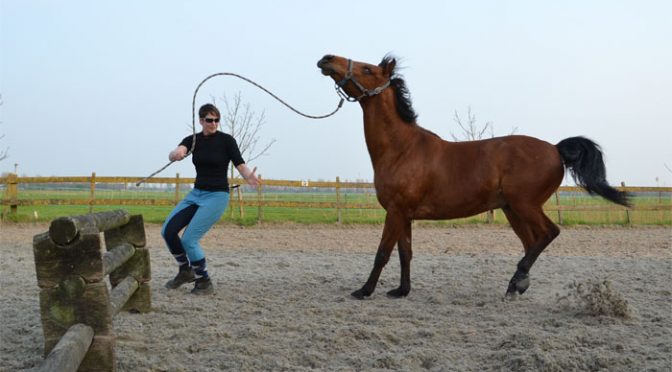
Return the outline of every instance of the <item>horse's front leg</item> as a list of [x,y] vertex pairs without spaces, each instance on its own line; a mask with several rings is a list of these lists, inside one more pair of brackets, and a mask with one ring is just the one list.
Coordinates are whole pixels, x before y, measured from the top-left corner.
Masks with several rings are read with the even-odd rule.
[[386,218],[382,237],[377,252],[374,263],[374,266],[367,281],[361,289],[354,291],[351,295],[358,299],[362,299],[371,295],[374,291],[383,268],[389,260],[391,251],[398,240],[402,229],[401,218],[394,213],[388,211]]
[[412,235],[411,220],[403,221],[401,235],[398,244],[398,249],[401,267],[401,274],[400,285],[399,287],[388,292],[387,295],[396,298],[407,296],[411,289],[410,272],[410,265],[412,257]]

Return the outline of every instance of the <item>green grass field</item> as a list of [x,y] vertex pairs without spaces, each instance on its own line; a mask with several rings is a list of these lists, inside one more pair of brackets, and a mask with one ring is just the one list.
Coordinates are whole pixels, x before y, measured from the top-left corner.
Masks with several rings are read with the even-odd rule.
[[[629,223],[635,225],[672,225],[672,197],[667,193],[634,197],[635,210],[585,211],[561,211],[563,225],[624,225]],[[263,207],[263,223],[292,222],[309,224],[322,223],[333,223],[338,221],[337,209],[329,208],[274,207]],[[32,206],[19,206],[17,216],[8,215],[9,207],[3,206],[2,214],[5,219],[21,222],[47,222],[61,216],[84,214],[89,212],[89,205],[36,205]],[[97,189],[95,195],[96,199],[149,199],[174,201],[176,196],[174,191],[134,190],[105,190]],[[296,202],[336,202],[335,192],[275,192],[268,190],[263,193],[263,201]],[[126,209],[132,214],[142,214],[147,223],[161,223],[172,209],[172,206],[135,205],[107,205],[94,207],[93,212],[117,209]],[[18,197],[22,200],[59,199],[64,200],[89,199],[90,190],[79,190],[20,190]],[[341,209],[342,222],[348,224],[379,224],[384,222],[385,210],[380,209]],[[568,207],[609,207],[614,205],[600,198],[581,193],[567,193],[560,196],[560,205]],[[233,202],[220,221],[242,225],[257,224],[259,208],[255,207],[245,207],[241,218],[237,202]],[[376,204],[376,198],[374,192],[345,192],[341,191],[341,203]],[[486,213],[468,218],[446,221],[422,221],[421,224],[455,225],[487,223]],[[507,224],[506,218],[503,213],[497,209],[494,214],[494,224]],[[637,207],[657,205],[667,206],[663,210],[647,211],[637,210]],[[257,201],[256,192],[244,192],[244,201]],[[547,211],[547,215],[555,222],[559,221],[558,211]],[[546,206],[556,206],[555,197],[551,197]],[[184,197],[186,191],[179,194],[179,198]],[[236,199],[237,195],[234,191],[231,199]]]

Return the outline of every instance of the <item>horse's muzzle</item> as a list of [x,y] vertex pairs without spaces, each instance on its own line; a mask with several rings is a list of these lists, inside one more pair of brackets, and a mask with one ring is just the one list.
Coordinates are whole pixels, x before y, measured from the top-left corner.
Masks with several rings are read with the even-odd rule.
[[327,76],[333,73],[334,71],[329,65],[330,62],[334,59],[334,55],[326,55],[320,59],[317,63],[317,67],[321,69],[322,74]]

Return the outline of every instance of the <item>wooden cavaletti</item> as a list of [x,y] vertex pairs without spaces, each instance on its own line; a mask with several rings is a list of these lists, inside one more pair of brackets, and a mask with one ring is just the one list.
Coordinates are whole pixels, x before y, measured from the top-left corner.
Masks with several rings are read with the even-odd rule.
[[[79,216],[62,217],[52,221],[48,232],[34,236],[33,243],[37,280],[40,291],[40,310],[44,336],[46,358],[41,370],[116,371],[115,336],[111,319],[121,310],[147,312],[151,311],[151,272],[149,254],[146,244],[143,219],[141,215],[130,216],[124,209]],[[105,281],[109,275],[110,291]]]

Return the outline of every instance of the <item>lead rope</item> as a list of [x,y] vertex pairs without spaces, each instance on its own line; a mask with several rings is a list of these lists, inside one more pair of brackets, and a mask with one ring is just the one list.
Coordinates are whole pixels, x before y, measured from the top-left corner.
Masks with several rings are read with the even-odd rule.
[[[194,152],[196,142],[195,117],[195,104],[198,91],[205,82],[210,79],[217,76],[232,76],[243,80],[257,87],[270,95],[291,110],[300,115],[312,119],[323,119],[334,115],[342,106],[345,99],[341,98],[336,109],[330,113],[325,115],[316,116],[304,114],[293,107],[268,90],[250,79],[234,73],[222,72],[224,73],[216,73],[209,76],[199,83],[194,93],[192,101],[192,146],[185,156],[185,158]],[[170,162],[148,176],[140,180],[136,183],[136,187],[143,183],[157,174],[161,172],[171,165],[175,161],[170,161]]]

